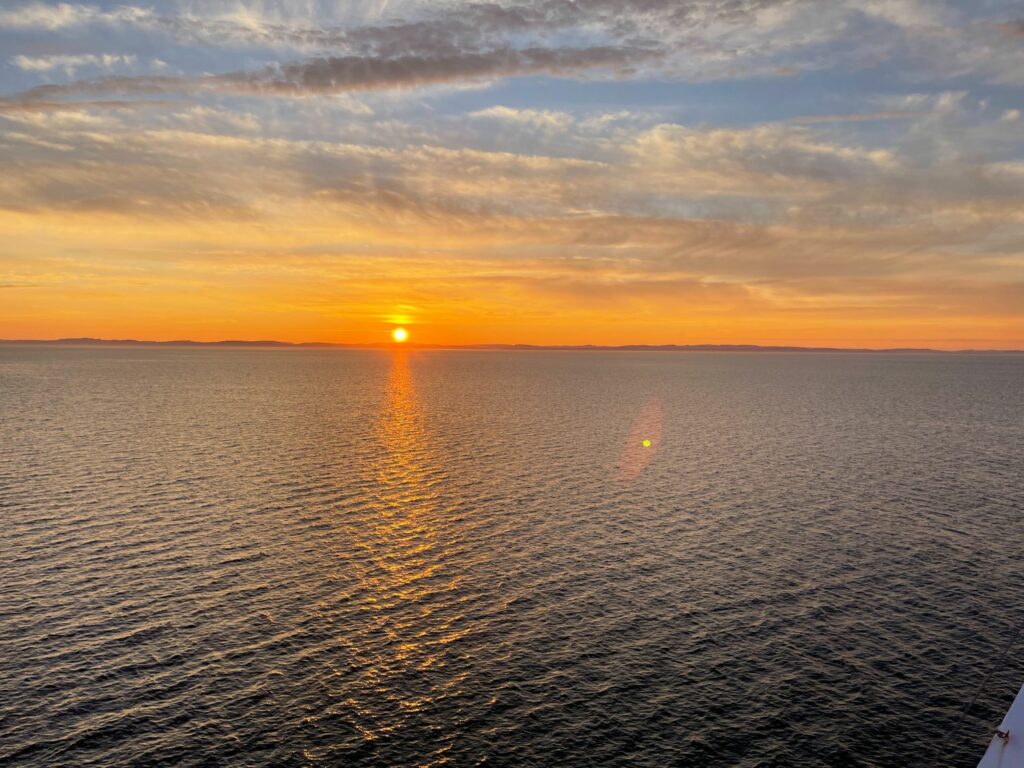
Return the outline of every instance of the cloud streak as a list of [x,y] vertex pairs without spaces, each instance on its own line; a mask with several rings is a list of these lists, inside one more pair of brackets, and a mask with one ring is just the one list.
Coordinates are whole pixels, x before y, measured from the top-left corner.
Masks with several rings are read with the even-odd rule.
[[430,56],[405,56],[389,59],[353,56],[319,58],[297,63],[272,66],[256,71],[242,71],[192,78],[168,76],[113,77],[55,85],[39,86],[12,97],[0,100],[0,110],[13,110],[59,104],[59,99],[71,96],[101,97],[114,95],[124,97],[212,92],[297,96],[411,88],[439,83],[471,81],[497,77],[532,75],[576,76],[597,72],[614,77],[626,76],[633,65],[657,59],[659,51],[640,48],[593,47],[578,49],[503,49],[476,53]]

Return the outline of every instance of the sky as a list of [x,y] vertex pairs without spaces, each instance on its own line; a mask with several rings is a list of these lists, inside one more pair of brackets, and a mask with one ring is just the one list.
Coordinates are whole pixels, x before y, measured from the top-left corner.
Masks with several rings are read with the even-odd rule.
[[635,344],[746,343],[871,347],[1024,348],[1024,10],[1017,2],[919,2],[912,0],[524,0],[465,2],[386,0],[163,0],[147,3],[15,2],[0,4],[0,338],[266,339],[363,343],[385,341],[396,324],[421,343]]

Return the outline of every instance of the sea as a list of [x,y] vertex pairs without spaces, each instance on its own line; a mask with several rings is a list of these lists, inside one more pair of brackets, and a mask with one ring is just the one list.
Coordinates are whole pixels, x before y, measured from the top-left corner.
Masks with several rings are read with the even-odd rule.
[[715,766],[975,766],[1024,679],[1024,639],[1011,643],[1024,617],[1024,354],[642,352],[58,347],[0,347],[0,766]]

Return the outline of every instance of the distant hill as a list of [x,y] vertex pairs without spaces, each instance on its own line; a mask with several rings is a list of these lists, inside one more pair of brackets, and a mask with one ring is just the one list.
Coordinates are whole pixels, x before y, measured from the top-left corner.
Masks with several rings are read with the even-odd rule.
[[[416,349],[558,351],[719,352],[785,353],[909,353],[948,354],[1023,354],[1024,350],[939,350],[927,348],[858,348],[715,344],[663,345],[555,345],[499,344],[448,345],[418,344],[410,342],[403,345],[407,348]],[[128,339],[102,339],[82,337],[51,340],[0,340],[0,345],[137,347],[285,348],[391,349],[395,346],[389,343],[371,344],[354,344],[319,342],[294,343],[270,340],[229,340],[202,342],[189,340],[151,341]]]

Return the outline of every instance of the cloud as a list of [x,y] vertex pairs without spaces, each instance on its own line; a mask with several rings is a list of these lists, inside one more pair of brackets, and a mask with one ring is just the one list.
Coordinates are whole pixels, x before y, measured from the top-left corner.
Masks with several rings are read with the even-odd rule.
[[648,174],[646,188],[663,192],[688,189],[702,191],[706,194],[752,194],[757,197],[780,195],[800,199],[820,195],[826,188],[871,178],[897,162],[888,150],[839,145],[824,142],[801,128],[769,125],[748,129],[724,129],[700,130],[666,123],[639,135],[628,149],[635,160]]
[[[0,206],[15,210],[87,210],[155,217],[274,217],[273,210],[307,210],[311,216],[392,223],[399,217],[415,228],[445,221],[450,235],[499,225],[493,237],[506,238],[514,222],[549,218],[588,221],[604,216],[603,229],[585,235],[607,245],[630,243],[641,249],[660,247],[639,237],[651,227],[640,223],[630,236],[609,221],[721,221],[747,226],[774,226],[856,232],[873,231],[898,243],[906,232],[923,243],[1013,243],[1014,213],[1024,199],[1024,177],[1017,164],[999,159],[1003,145],[1012,142],[1016,127],[997,116],[969,129],[921,118],[908,128],[906,146],[883,149],[836,141],[817,129],[781,124],[729,129],[663,124],[650,128],[619,123],[605,126],[607,139],[595,134],[593,126],[558,115],[554,153],[491,151],[467,148],[483,130],[477,123],[494,117],[444,124],[445,137],[461,149],[423,143],[430,134],[390,127],[392,147],[358,143],[380,137],[379,123],[349,124],[350,140],[321,141],[269,138],[258,116],[193,106],[183,111],[166,110],[165,128],[140,127],[132,109],[99,130],[87,122],[73,122],[74,113],[8,112],[18,126],[0,135],[15,150],[20,161],[0,199]],[[920,151],[947,131],[954,131],[964,146],[964,155]],[[494,113],[516,125],[545,117],[503,107]],[[984,162],[977,153],[986,146],[998,154]],[[570,147],[581,156],[563,156]]]
[[[362,90],[525,74],[566,74],[603,69],[612,76],[635,74],[696,80],[788,76],[798,72],[902,57],[913,70],[941,71],[956,76],[973,73],[1001,82],[1018,82],[1022,54],[1012,41],[1020,21],[966,21],[944,6],[899,0],[852,4],[836,0],[815,4],[814,15],[801,12],[808,4],[799,0],[576,0],[531,0],[511,3],[478,2],[425,6],[396,4],[393,17],[384,22],[376,9],[316,2],[243,5],[232,3],[182,4],[183,12],[127,5],[109,9],[91,5],[29,3],[0,11],[0,25],[12,30],[58,31],[88,25],[134,29],[169,37],[183,47],[228,51],[235,48],[270,50],[280,59],[308,57],[305,61],[275,65],[279,79],[263,70],[227,72],[204,77],[187,55],[179,61],[190,86],[227,89],[229,81],[252,81],[268,93],[302,81],[334,82]],[[133,85],[140,90],[161,85],[141,78]],[[426,71],[421,79],[402,69],[419,65]],[[605,61],[569,61],[574,58],[596,57],[603,50]]]
[[61,100],[57,101],[44,99],[0,99],[0,115],[7,114],[50,112],[66,113],[92,109],[115,110],[141,110],[151,107],[168,107],[181,104],[181,102],[155,99],[134,99],[128,100],[118,99],[70,100]]
[[319,58],[297,63],[273,66],[254,71],[243,71],[191,78],[170,76],[111,77],[63,84],[38,86],[15,96],[0,100],[0,110],[21,104],[46,103],[68,96],[133,96],[219,92],[297,96],[408,88],[430,84],[536,74],[575,76],[597,71],[614,76],[624,76],[633,64],[657,57],[659,52],[642,48],[593,47],[578,49],[508,49],[427,57],[410,55],[391,59],[352,56]]
[[136,65],[137,57],[133,55],[103,54],[83,54],[81,55],[55,55],[37,56],[17,55],[10,60],[15,66],[24,71],[35,72],[48,72],[58,68],[71,77],[80,69],[84,67],[96,67],[109,70],[119,66],[130,67]]
[[55,30],[84,23],[95,19],[100,12],[94,7],[62,3],[55,6],[42,3],[31,3],[0,10],[0,26],[16,29],[38,29]]
[[995,25],[999,30],[1011,37],[1020,38],[1024,38],[1024,19],[1019,19],[1005,22]]
[[248,41],[269,44],[332,46],[350,45],[392,56],[404,52],[421,52],[418,46],[461,41],[460,50],[473,41],[507,39],[509,35],[550,34],[566,28],[590,28],[621,39],[672,25],[744,24],[755,20],[763,11],[795,5],[794,0],[691,0],[685,3],[644,0],[582,0],[569,4],[555,0],[534,0],[509,4],[485,1],[425,7],[401,3],[394,5],[397,17],[380,24],[381,14],[354,3],[341,4],[319,2],[258,4],[218,3],[184,4],[185,13],[158,13],[154,8],[126,5],[107,10],[88,4],[29,2],[0,11],[0,23],[12,28],[54,30],[96,23],[117,23],[164,28],[183,37],[226,42]]
[[516,109],[502,106],[496,106],[470,113],[470,117],[478,119],[492,120],[550,130],[563,129],[573,122],[572,116],[565,112],[549,110]]
[[[49,100],[70,94],[161,94],[176,91],[220,92],[238,90],[256,94],[303,94],[390,89],[528,75],[627,77],[641,72],[674,71],[691,58],[698,69],[723,57],[734,59],[742,53],[735,45],[726,47],[702,36],[701,27],[718,24],[736,28],[768,9],[789,7],[792,0],[696,0],[684,4],[646,0],[610,3],[603,0],[586,0],[572,4],[540,0],[512,5],[483,2],[435,8],[414,18],[372,23],[325,24],[303,16],[296,5],[283,22],[253,10],[226,12],[213,4],[204,12],[173,15],[133,6],[104,10],[91,5],[30,3],[0,13],[12,28],[56,30],[89,24],[134,26],[152,33],[167,33],[184,45],[225,48],[235,45],[256,45],[323,54],[295,62],[213,74],[193,72],[176,78],[140,76],[83,81],[24,92],[16,98]],[[96,54],[75,52],[40,56],[20,55],[16,62],[24,69],[43,72],[62,66],[69,75],[84,64],[113,63]],[[678,27],[690,31],[682,34],[670,31]],[[193,69],[186,60],[183,71]]]
[[885,111],[841,114],[825,114],[803,115],[790,118],[788,122],[799,123],[821,123],[868,122],[911,119],[920,117],[922,113],[918,111],[902,110],[904,111]]
[[69,3],[48,4],[40,2],[34,2],[0,9],[0,27],[11,29],[36,29],[52,31],[70,28],[92,23],[139,23],[153,17],[152,12],[143,8],[131,6],[121,6],[111,11],[106,11],[92,5]]
[[422,84],[530,74],[571,75],[592,70],[603,70],[613,75],[624,75],[631,65],[657,57],[658,51],[636,47],[593,47],[577,49],[508,48],[476,53],[461,53],[425,57],[412,55],[386,59],[353,56],[320,58],[305,62],[274,67],[256,73],[240,72],[213,77],[208,80],[218,85],[262,92],[304,93],[335,93],[353,91],[410,87]]

